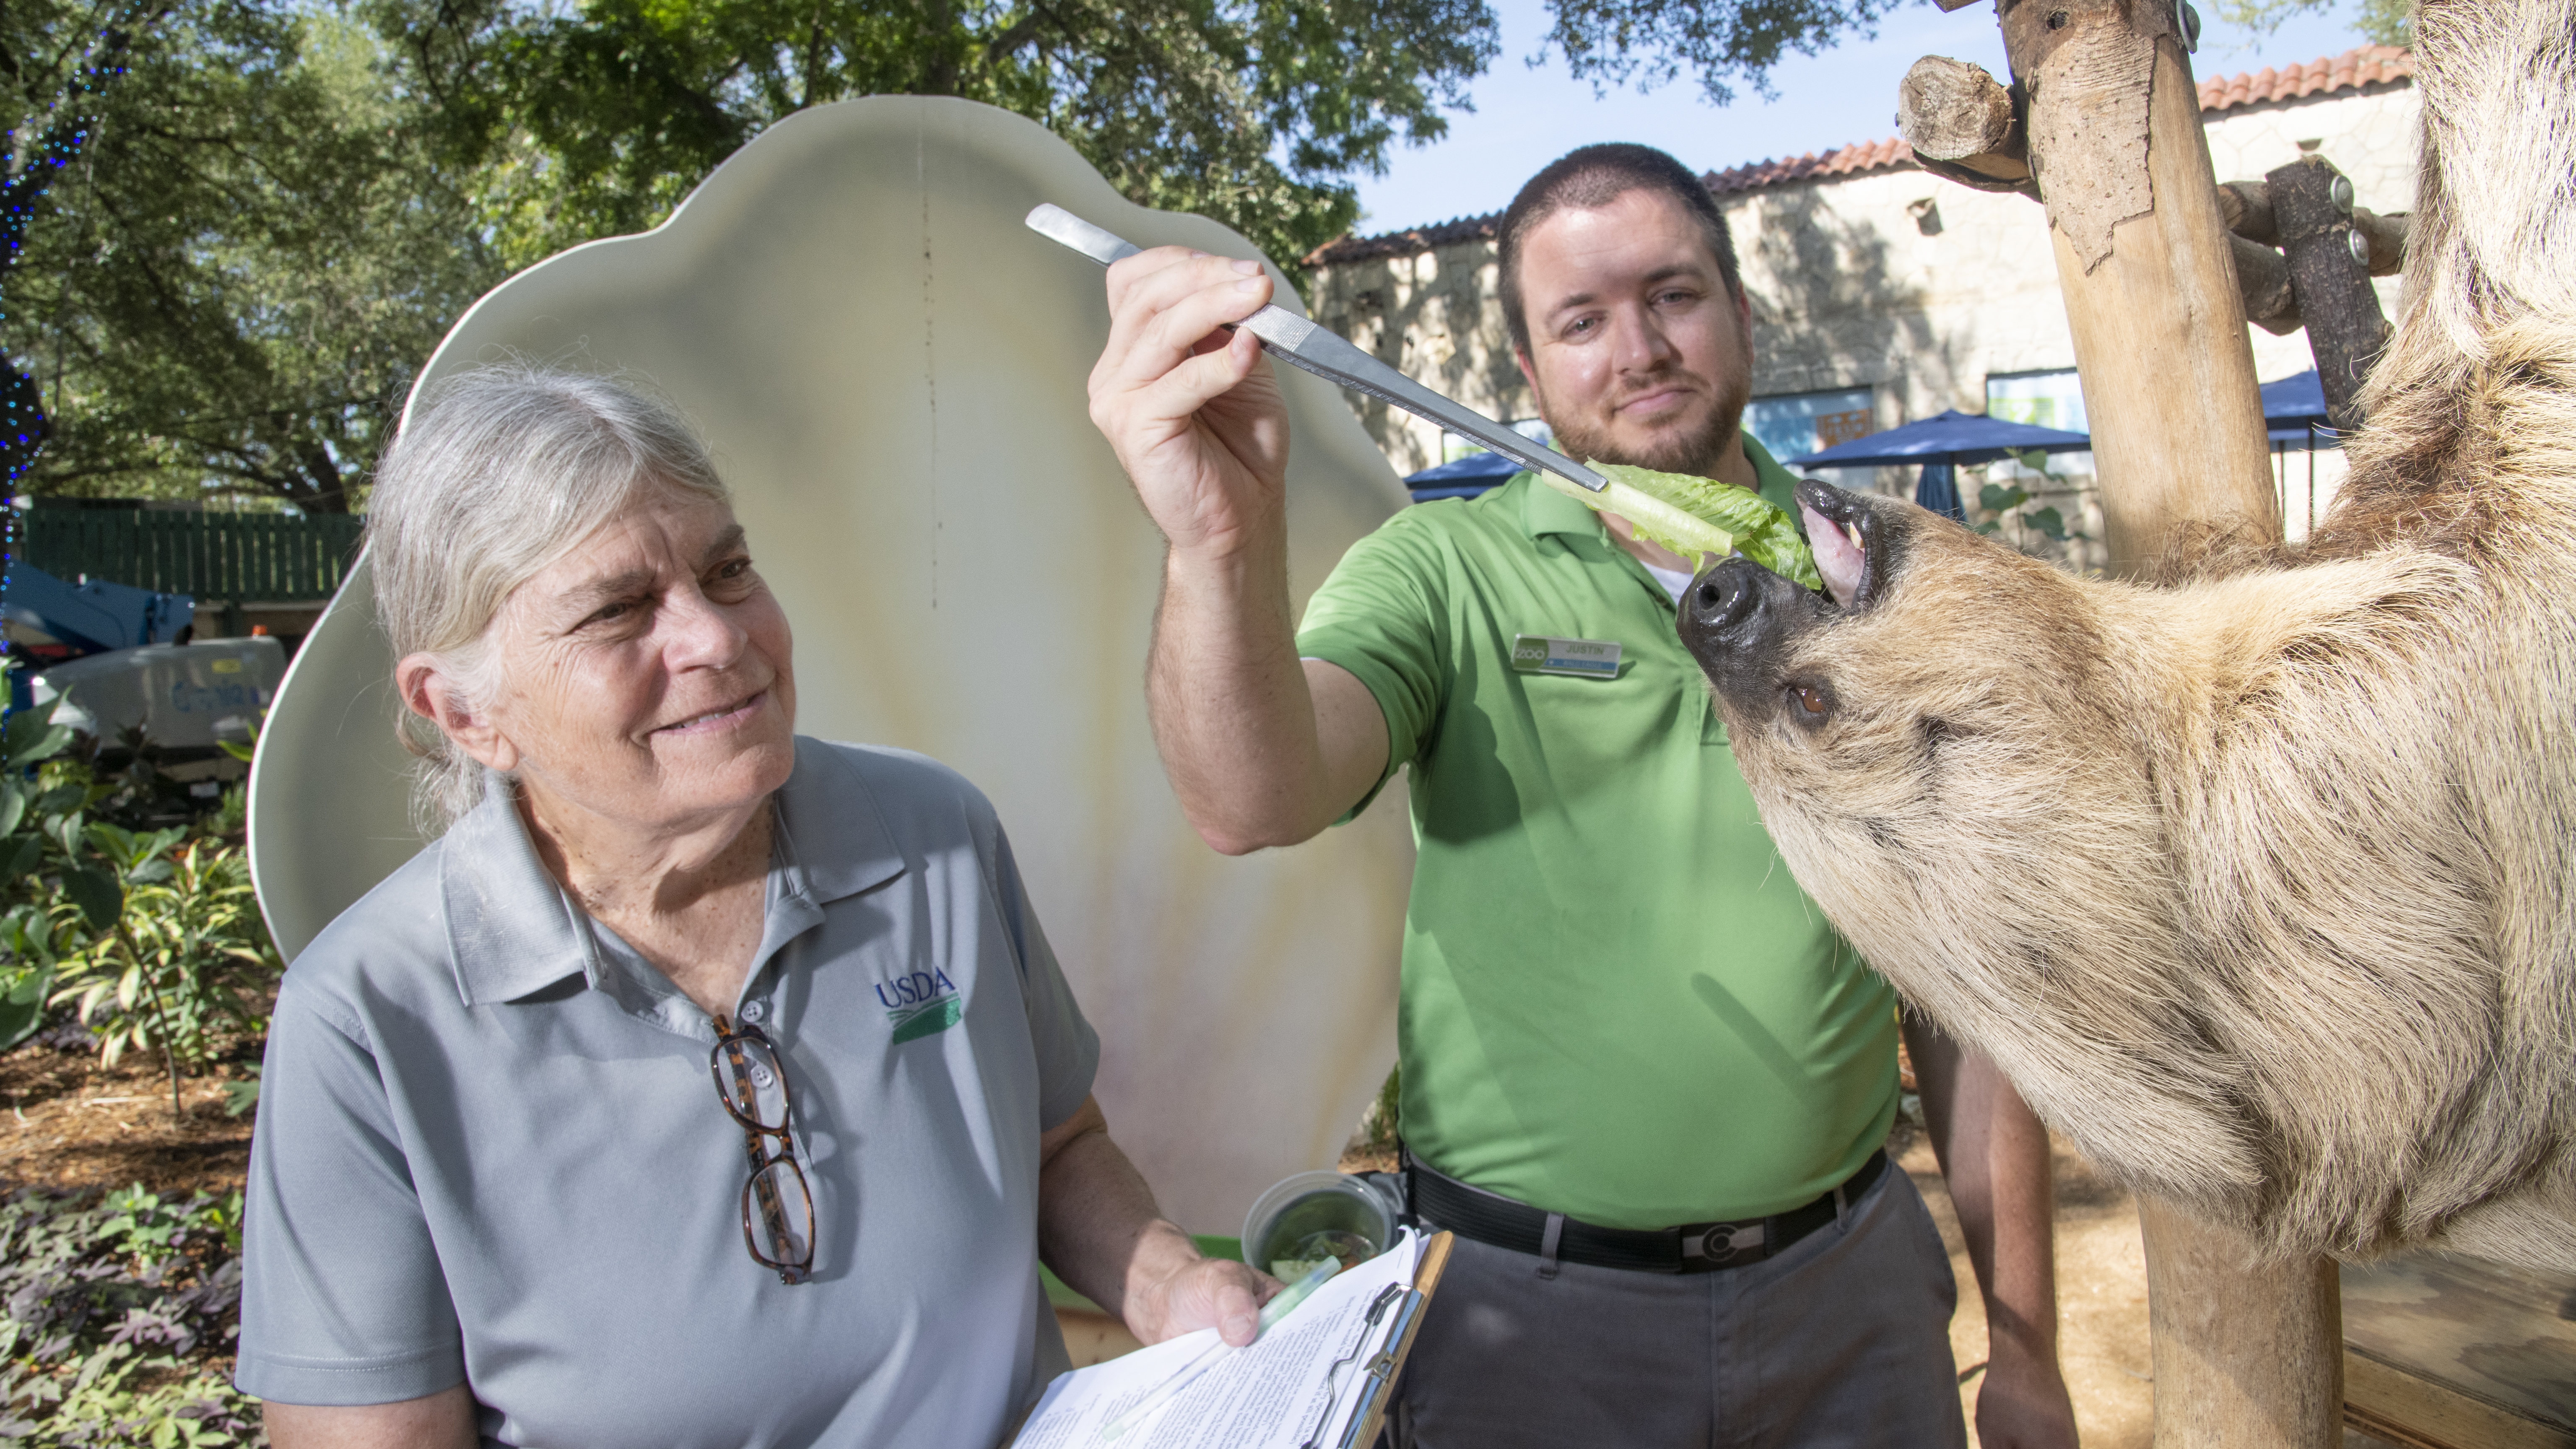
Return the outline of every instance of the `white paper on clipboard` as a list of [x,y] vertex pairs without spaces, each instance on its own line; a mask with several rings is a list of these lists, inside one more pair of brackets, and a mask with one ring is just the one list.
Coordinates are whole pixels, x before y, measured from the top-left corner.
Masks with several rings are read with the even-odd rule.
[[1424,1240],[1410,1229],[1387,1251],[1336,1276],[1252,1344],[1219,1363],[1152,1417],[1110,1440],[1104,1430],[1125,1410],[1218,1338],[1210,1328],[1056,1378],[1011,1444],[1013,1449],[1296,1449],[1310,1442],[1338,1449],[1375,1384],[1369,1369],[1400,1334]]

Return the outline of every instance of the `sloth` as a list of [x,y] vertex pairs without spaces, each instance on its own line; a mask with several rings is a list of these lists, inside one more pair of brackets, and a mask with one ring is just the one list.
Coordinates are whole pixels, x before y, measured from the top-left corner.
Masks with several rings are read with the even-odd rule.
[[2425,1243],[2520,1265],[2576,1268],[2576,389],[2576,0],[2424,1],[2415,20],[2424,148],[2402,319],[2363,396],[2371,424],[2348,443],[2353,472],[2325,526],[2304,546],[2211,545],[2149,586],[2071,577],[1910,504],[1803,482],[1798,496],[1828,589],[1812,593],[1735,556],[1694,580],[1677,625],[1710,682],[1742,768],[1786,863],[1835,924],[1915,1005],[1998,1062],[2041,1116],[2127,1185],[2249,1235],[2270,1254],[2366,1257]]

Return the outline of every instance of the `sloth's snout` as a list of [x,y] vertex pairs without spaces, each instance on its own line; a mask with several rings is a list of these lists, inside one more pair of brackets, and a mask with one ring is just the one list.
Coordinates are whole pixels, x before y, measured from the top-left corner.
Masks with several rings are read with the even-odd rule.
[[[1759,572],[1745,560],[1735,557],[1699,576],[1686,591],[1686,609],[1694,625],[1702,631],[1718,631],[1732,629],[1760,607],[1760,596],[1747,572]],[[1731,564],[1745,564],[1746,568],[1730,568]]]
[[1722,698],[1746,712],[1775,707],[1778,701],[1777,684],[1783,660],[1804,630],[1814,627],[1832,607],[1826,600],[1738,554],[1724,559],[1695,578],[1682,596],[1676,622],[1679,636]]
[[1685,592],[1680,610],[1680,631],[1686,645],[1706,665],[1716,650],[1732,653],[1761,649],[1777,631],[1778,609],[1773,592],[1797,593],[1796,588],[1742,555],[1731,555],[1695,577]]

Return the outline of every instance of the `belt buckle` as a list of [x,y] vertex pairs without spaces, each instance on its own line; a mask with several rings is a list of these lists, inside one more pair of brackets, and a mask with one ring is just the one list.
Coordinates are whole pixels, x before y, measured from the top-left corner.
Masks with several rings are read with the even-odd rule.
[[1695,1259],[1717,1266],[1729,1266],[1741,1254],[1751,1253],[1764,1245],[1767,1237],[1764,1222],[1712,1224],[1698,1234],[1682,1239],[1682,1258],[1687,1262]]

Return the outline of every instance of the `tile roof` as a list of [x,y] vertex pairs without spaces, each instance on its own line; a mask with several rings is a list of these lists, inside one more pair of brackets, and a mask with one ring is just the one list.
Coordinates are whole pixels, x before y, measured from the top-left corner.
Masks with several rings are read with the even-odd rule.
[[1362,238],[1346,237],[1320,247],[1305,259],[1306,265],[1350,263],[1393,256],[1413,255],[1468,240],[1491,240],[1497,236],[1500,211]]
[[[2271,68],[2203,81],[2198,88],[2203,114],[2410,82],[2414,72],[2411,52],[2399,47],[2367,46],[2284,69]],[[1718,197],[1726,197],[1807,181],[1913,167],[1912,149],[1898,136],[1784,160],[1768,160],[1704,174],[1702,179]],[[1319,248],[1305,259],[1307,265],[1344,264],[1395,256],[1413,255],[1465,241],[1494,239],[1500,211],[1362,238],[1348,236]]]
[[2414,74],[2411,51],[2399,47],[2367,46],[2281,70],[2269,69],[2201,82],[2198,90],[2203,113],[2221,112],[2268,102],[2281,102],[2386,84],[2409,82]]
[[1914,156],[1909,144],[1896,136],[1877,141],[1854,144],[1789,160],[1767,160],[1703,175],[1702,180],[1716,196],[1723,197],[1808,180],[1914,166]]

